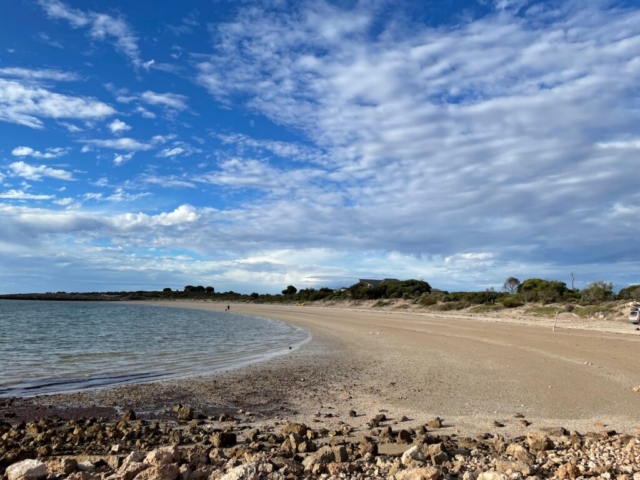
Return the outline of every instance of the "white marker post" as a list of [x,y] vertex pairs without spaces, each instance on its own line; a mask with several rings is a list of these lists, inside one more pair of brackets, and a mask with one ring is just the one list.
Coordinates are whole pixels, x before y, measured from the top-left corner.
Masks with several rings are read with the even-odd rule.
[[552,331],[555,332],[555,330],[557,322],[559,310],[556,307],[556,311],[554,324],[553,329]]

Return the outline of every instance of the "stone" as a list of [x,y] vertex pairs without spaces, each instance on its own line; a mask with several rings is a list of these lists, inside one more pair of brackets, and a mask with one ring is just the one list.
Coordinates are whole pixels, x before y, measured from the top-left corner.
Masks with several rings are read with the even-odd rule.
[[513,443],[508,446],[506,450],[506,454],[510,456],[519,461],[524,462],[529,464],[534,461],[534,456],[530,453],[522,446],[518,444]]
[[220,478],[220,480],[258,480],[259,476],[258,469],[254,463],[249,463],[251,464],[242,465],[234,468]]
[[63,458],[59,460],[55,470],[65,475],[69,475],[75,471],[79,463],[74,459],[70,458]]
[[443,427],[442,420],[438,417],[435,418],[435,419],[427,423],[427,427],[431,429],[439,429]]
[[402,454],[401,460],[402,464],[406,466],[410,466],[414,462],[425,462],[425,457],[419,446],[416,445],[410,448]]
[[153,466],[157,466],[164,465],[172,463],[176,463],[180,461],[180,453],[177,447],[173,446],[166,447],[162,447],[152,451],[147,455],[144,462]]
[[237,441],[236,434],[229,432],[219,432],[211,436],[211,442],[215,448],[227,448],[235,445]]
[[498,472],[507,474],[512,473],[520,473],[525,476],[529,476],[532,472],[531,467],[526,463],[518,461],[496,460],[496,469]]
[[352,418],[357,416],[357,414],[355,410],[350,410],[349,414],[350,418],[351,416]]
[[411,440],[411,435],[408,431],[403,429],[398,432],[397,439],[396,438],[397,443],[402,444],[407,444],[411,443],[412,439]]
[[180,407],[177,412],[178,419],[184,421],[189,421],[193,420],[194,416],[194,413],[193,408],[184,406],[185,407]]
[[150,467],[148,464],[140,462],[130,462],[125,465],[123,464],[118,471],[119,478],[123,480],[133,480],[137,475]]
[[324,446],[314,453],[305,458],[302,462],[305,470],[309,471],[313,470],[314,465],[319,464],[326,464],[335,461],[335,454],[332,449],[332,448],[328,446]]
[[438,480],[442,477],[442,472],[437,468],[428,466],[428,467],[415,468],[406,470],[399,472],[395,475],[396,480]]
[[93,472],[97,469],[96,468],[95,464],[88,460],[87,460],[77,463],[77,470],[81,471],[82,472]]
[[305,424],[295,423],[287,423],[282,427],[281,432],[282,435],[289,435],[293,433],[301,436],[305,436],[307,432],[308,428]]
[[508,480],[508,476],[502,473],[501,473],[494,471],[488,471],[486,472],[481,473],[477,476],[477,480]]
[[137,480],[177,480],[180,474],[180,470],[177,464],[163,464],[161,465],[155,466],[147,469],[138,474],[135,478]]
[[28,459],[12,465],[7,468],[5,473],[8,480],[35,480],[43,478],[47,475],[46,466],[44,463],[38,460]]
[[540,452],[548,450],[553,449],[554,445],[552,441],[545,435],[541,433],[528,433],[526,441],[529,446],[530,450],[534,452]]
[[341,445],[342,446],[336,446],[332,447],[332,451],[334,455],[335,462],[342,463],[342,462],[346,462],[349,460],[348,453],[345,447]]
[[574,480],[582,474],[576,465],[571,463],[567,463],[562,465],[557,469],[555,474],[559,480]]
[[121,420],[126,421],[132,421],[136,420],[136,415],[134,411],[130,409],[123,414]]

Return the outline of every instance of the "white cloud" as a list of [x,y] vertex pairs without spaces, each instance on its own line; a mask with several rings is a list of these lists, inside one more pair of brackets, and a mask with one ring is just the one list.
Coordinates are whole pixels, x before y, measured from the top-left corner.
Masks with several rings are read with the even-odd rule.
[[35,80],[74,81],[78,81],[81,77],[75,73],[49,69],[29,69],[17,67],[6,67],[4,68],[0,68],[0,77],[17,77],[26,80]]
[[118,119],[114,119],[108,126],[112,133],[117,134],[131,129],[131,126],[128,125],[124,122]]
[[630,141],[622,141],[604,142],[600,142],[596,144],[597,147],[603,149],[640,149],[640,140],[632,140]]
[[67,154],[67,149],[61,148],[48,148],[45,153],[40,152],[33,149],[29,147],[24,146],[20,146],[13,149],[12,154],[14,156],[21,157],[25,157],[30,156],[35,158],[46,159],[57,158],[63,156]]
[[33,128],[40,128],[44,126],[41,118],[50,118],[59,119],[63,118],[76,119],[98,119],[113,115],[115,111],[112,107],[95,99],[88,97],[71,96],[52,92],[46,88],[24,84],[17,81],[0,79],[0,121],[20,124]]
[[186,102],[188,97],[180,94],[170,93],[158,93],[151,91],[145,91],[140,96],[141,100],[151,105],[158,105],[163,106],[177,110],[184,110],[188,108]]
[[40,0],[40,4],[45,10],[49,18],[67,20],[73,28],[81,28],[88,27],[90,38],[97,40],[108,40],[112,41],[115,48],[130,59],[135,66],[141,66],[143,63],[140,57],[139,48],[137,44],[138,38],[124,19],[111,16],[107,14],[81,10],[73,8],[58,0]]
[[75,133],[83,131],[83,129],[73,124],[66,122],[58,122],[58,123],[66,128],[69,132],[74,133]]
[[138,113],[145,118],[147,118],[151,119],[156,118],[156,115],[143,107],[139,106],[135,108],[135,112]]
[[74,203],[74,199],[69,197],[65,197],[67,198],[63,198],[55,200],[52,202],[58,205],[64,206],[68,206],[73,204]]
[[29,165],[22,161],[10,163],[9,167],[13,175],[21,177],[30,180],[41,180],[42,177],[46,177],[55,178],[61,180],[75,180],[72,173],[61,169],[55,169],[45,165],[35,166]]
[[178,147],[173,147],[175,148],[171,148],[165,149],[158,153],[159,158],[160,157],[169,157],[176,156],[180,155],[185,152],[185,149]]
[[195,188],[195,184],[193,182],[175,176],[171,176],[165,177],[153,175],[144,175],[140,178],[144,183],[152,184],[167,188]]
[[131,151],[148,150],[153,146],[128,137],[121,137],[123,138],[101,140],[97,139],[86,140],[82,140],[83,143],[99,147],[120,150],[133,150]]
[[47,200],[55,198],[54,196],[46,195],[40,195],[27,193],[21,190],[10,190],[5,192],[0,192],[0,199],[25,200]]
[[134,152],[130,152],[129,154],[115,154],[113,163],[117,166],[121,165],[127,162],[133,158],[134,154]]

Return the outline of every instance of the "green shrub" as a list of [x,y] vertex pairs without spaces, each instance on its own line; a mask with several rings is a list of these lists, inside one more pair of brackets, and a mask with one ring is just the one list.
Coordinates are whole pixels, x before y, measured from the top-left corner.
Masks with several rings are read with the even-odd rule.
[[610,300],[614,298],[613,287],[612,283],[599,280],[591,283],[582,290],[581,301],[582,305],[593,305],[602,303]]
[[564,308],[564,311],[567,312],[572,312],[574,311],[576,307],[574,305],[570,304],[566,304]]
[[374,303],[373,308],[380,308],[384,307],[389,306],[391,302],[382,300],[378,300],[378,301]]
[[460,310],[465,308],[469,306],[469,304],[465,302],[445,302],[447,303],[443,303],[436,306],[435,309],[439,311],[445,311]]
[[436,305],[437,303],[437,298],[429,293],[424,293],[418,298],[417,303],[423,306],[429,306]]
[[516,308],[522,306],[523,304],[519,299],[514,296],[515,297],[509,297],[502,300],[501,303],[505,308]]
[[405,310],[410,308],[410,305],[406,304],[403,304],[396,306],[393,308],[400,310]]
[[472,308],[471,307],[471,312],[476,313],[480,313],[493,312],[498,311],[504,309],[504,306],[501,304],[482,304],[484,305],[479,305]]

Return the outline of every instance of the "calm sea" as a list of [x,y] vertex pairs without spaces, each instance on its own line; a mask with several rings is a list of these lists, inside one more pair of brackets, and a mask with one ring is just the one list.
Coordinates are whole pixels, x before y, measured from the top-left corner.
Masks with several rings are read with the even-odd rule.
[[126,383],[136,383],[173,377],[184,377],[230,369],[282,354],[308,340],[309,336],[304,330],[275,320],[231,313],[150,306],[90,302],[0,301],[0,397],[34,395],[65,392]]

